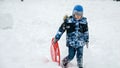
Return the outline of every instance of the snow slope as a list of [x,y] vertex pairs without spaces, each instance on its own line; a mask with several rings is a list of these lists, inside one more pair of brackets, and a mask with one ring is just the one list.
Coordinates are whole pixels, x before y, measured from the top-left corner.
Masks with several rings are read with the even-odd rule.
[[[120,37],[120,29],[119,31],[120,25],[120,14],[120,3],[107,0],[105,1],[96,1],[98,0],[93,1],[87,0],[88,1],[82,0],[84,1],[78,0],[60,0],[58,3],[58,0],[34,0],[36,1],[28,0],[23,1],[25,2],[16,1],[12,0],[11,2],[6,0],[7,1],[1,0],[0,3],[0,22],[8,23],[12,23],[12,25],[9,25],[5,24],[5,27],[7,26],[11,26],[10,28],[0,28],[0,68],[47,68],[49,67],[54,68],[58,67],[57,64],[52,62],[50,56],[50,49],[49,51],[51,38],[56,34],[58,28],[63,21],[62,19],[65,14],[71,15],[74,5],[79,4],[83,5],[84,7],[84,14],[88,19],[89,26],[90,40],[89,48],[84,48],[84,67],[87,68],[120,68],[120,48],[120,41],[119,43]],[[61,50],[61,58],[64,58],[67,54],[67,48],[65,45],[65,32],[59,42]],[[76,59],[74,59],[71,63],[75,65],[76,63]]]

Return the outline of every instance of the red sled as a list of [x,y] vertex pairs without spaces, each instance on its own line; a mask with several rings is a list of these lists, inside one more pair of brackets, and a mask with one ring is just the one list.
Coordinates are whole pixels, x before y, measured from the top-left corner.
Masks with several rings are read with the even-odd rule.
[[60,51],[58,42],[57,42],[54,44],[53,42],[54,38],[52,38],[50,49],[51,57],[53,62],[57,62],[58,64],[59,66],[60,64]]

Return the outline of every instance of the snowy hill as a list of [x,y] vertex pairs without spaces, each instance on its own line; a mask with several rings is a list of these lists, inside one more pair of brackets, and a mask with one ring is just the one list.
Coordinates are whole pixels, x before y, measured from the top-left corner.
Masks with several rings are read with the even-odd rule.
[[[78,0],[60,0],[58,3],[58,0],[52,0],[54,1],[48,0],[38,0],[34,1],[30,0],[26,0],[23,2],[12,0],[11,1],[11,2],[7,0],[0,0],[0,68],[47,68],[49,67],[54,68],[58,67],[56,63],[51,62],[50,51],[49,51],[51,39],[56,33],[58,28],[63,21],[63,16],[66,14],[70,15],[75,4],[80,4],[84,6],[84,16],[86,16],[88,20],[89,25],[90,41],[89,48],[84,48],[84,67],[87,68],[120,68],[120,41],[119,43],[120,37],[120,29],[119,31],[120,25],[120,3],[108,0],[104,1],[92,1],[86,0],[88,1],[82,0],[84,1]],[[60,43],[61,53],[61,58],[65,57],[67,54],[67,48],[65,45],[65,34],[63,34],[63,35],[59,42]],[[75,58],[72,62],[75,66],[76,60],[76,56]]]

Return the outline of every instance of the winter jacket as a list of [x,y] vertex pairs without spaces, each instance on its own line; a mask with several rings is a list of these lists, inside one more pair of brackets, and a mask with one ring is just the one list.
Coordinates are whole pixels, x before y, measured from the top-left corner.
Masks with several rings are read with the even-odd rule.
[[66,44],[67,46],[71,46],[75,48],[81,47],[85,45],[86,42],[89,42],[89,37],[88,26],[87,19],[84,17],[83,16],[80,20],[76,20],[73,16],[69,16],[71,17],[66,18],[62,24],[59,28],[59,29],[55,37],[55,39],[59,40],[64,32],[66,31]]

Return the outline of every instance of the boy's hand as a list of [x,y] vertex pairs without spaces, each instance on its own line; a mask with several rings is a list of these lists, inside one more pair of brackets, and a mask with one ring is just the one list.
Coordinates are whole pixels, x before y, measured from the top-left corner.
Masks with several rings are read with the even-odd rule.
[[54,38],[53,40],[53,44],[56,44],[58,40]]
[[63,18],[63,20],[66,20],[68,17],[68,15],[65,15]]
[[89,46],[87,41],[86,44],[87,49]]

